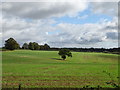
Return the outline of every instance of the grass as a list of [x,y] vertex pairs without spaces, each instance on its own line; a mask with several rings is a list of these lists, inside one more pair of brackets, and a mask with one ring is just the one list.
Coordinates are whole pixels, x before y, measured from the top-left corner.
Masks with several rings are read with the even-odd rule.
[[2,83],[3,87],[18,87],[19,84],[21,84],[23,88],[24,87],[28,88],[37,87],[41,88],[42,87],[64,87],[79,88],[88,85],[95,87],[99,85],[103,87],[112,87],[112,85],[105,83],[111,81],[111,79],[108,75],[103,72],[106,71],[110,73],[112,78],[117,85],[118,83],[118,55],[114,54],[98,53],[78,52],[72,52],[73,56],[72,58],[68,57],[67,56],[67,60],[63,61],[64,60],[60,60],[60,56],[58,56],[58,52],[56,51],[41,51],[21,50],[17,50],[15,51],[6,51],[2,53],[2,57],[3,57],[2,61],[2,65],[3,73],[2,72],[3,77],[3,81]]

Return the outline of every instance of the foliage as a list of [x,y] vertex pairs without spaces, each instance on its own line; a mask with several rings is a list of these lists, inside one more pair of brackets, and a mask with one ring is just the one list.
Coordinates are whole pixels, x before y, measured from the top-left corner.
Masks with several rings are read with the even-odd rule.
[[61,56],[63,59],[64,61],[66,59],[66,55],[61,55]]
[[[48,44],[40,45],[36,42],[30,42],[29,44],[25,43],[22,45],[22,49],[26,49],[35,50],[49,50],[50,48],[50,46]],[[2,49],[6,49],[10,50],[19,49],[20,47],[20,46],[13,38],[9,38],[9,39],[5,41],[5,47],[2,47]]]
[[50,46],[48,44],[44,44],[44,49],[46,50],[50,49]]
[[39,50],[40,48],[39,44],[35,42],[33,42],[34,50]]
[[[72,51],[79,52],[100,52],[109,53],[116,54],[120,54],[120,47],[116,48],[81,48],[73,47],[71,48],[65,48],[63,49],[68,49]],[[60,49],[58,48],[51,48],[51,50],[55,50],[56,51]]]
[[58,54],[62,57],[60,58],[63,58],[64,61],[66,58],[66,56],[71,57],[72,57],[72,54],[69,49],[60,49]]
[[28,44],[26,43],[24,43],[22,47],[22,49],[28,49]]
[[39,50],[40,48],[39,44],[35,42],[30,42],[28,46],[29,49],[32,50]]
[[40,45],[40,50],[44,50],[44,45]]
[[28,46],[30,50],[34,50],[34,45],[31,41]]
[[9,39],[5,41],[5,48],[10,50],[19,49],[20,47],[18,43],[12,38],[9,38]]
[[34,42],[30,42],[28,46],[29,49],[32,50],[49,50],[50,48],[50,46],[48,44],[40,45],[38,43]]

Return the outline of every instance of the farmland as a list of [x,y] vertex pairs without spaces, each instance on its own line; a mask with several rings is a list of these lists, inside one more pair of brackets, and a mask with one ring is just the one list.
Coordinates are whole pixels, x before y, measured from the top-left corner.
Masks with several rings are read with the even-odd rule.
[[[26,88],[30,88],[39,87],[37,88],[46,87],[63,87],[80,88],[84,86],[89,85],[93,87],[97,87],[99,85],[103,87],[114,87],[110,84],[106,84],[112,80],[114,83],[118,84],[118,55],[116,54],[99,53],[83,52],[72,52],[73,56],[72,58],[68,56],[66,60],[61,60],[60,56],[58,55],[58,51],[42,51],[22,50],[16,50],[14,51],[6,51],[2,52],[2,87],[4,88],[9,87],[13,87],[11,88],[18,87],[20,83],[21,85],[21,86]],[[110,76],[105,73],[105,72],[110,73]]]

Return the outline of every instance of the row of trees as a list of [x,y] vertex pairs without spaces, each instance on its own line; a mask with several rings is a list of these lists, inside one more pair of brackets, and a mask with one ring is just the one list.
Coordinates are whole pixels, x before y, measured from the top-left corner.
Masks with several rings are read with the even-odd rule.
[[22,49],[26,49],[35,50],[49,50],[50,48],[50,46],[48,44],[40,45],[38,43],[34,42],[30,42],[29,44],[25,43],[23,44]]
[[[116,48],[107,48],[109,49],[105,48],[63,48],[65,49],[69,49],[70,51],[81,52],[100,52],[107,53],[120,54],[120,47]],[[52,48],[49,50],[56,51],[57,51],[61,48]]]
[[[25,43],[23,44],[22,49],[26,49],[35,50],[49,50],[50,48],[50,46],[46,44],[42,45],[37,44],[39,43],[33,42],[28,43],[30,44]],[[20,45],[16,42],[18,41],[16,41],[12,38],[9,38],[9,39],[5,41],[5,49],[13,50],[16,49],[20,49]]]
[[[81,52],[106,52],[107,53],[108,52],[113,53],[120,54],[120,47],[116,48],[108,48],[110,49],[102,48],[65,48],[63,49],[68,49],[72,51]],[[37,44],[39,43],[33,42],[28,43],[30,44],[25,43],[23,44],[22,49],[26,49],[37,50],[53,50],[53,51],[57,50],[57,51],[61,49],[59,48],[50,48],[50,46],[46,44],[42,45]],[[20,46],[13,38],[9,38],[9,39],[5,41],[5,48],[10,50],[19,49],[20,47]]]

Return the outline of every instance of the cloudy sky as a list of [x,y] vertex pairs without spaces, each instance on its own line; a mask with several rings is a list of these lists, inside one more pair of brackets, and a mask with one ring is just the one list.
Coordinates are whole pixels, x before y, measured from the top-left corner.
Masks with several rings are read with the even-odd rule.
[[21,45],[25,42],[29,43],[30,42],[38,42],[39,44],[43,44],[47,43],[48,44],[52,47],[100,47],[109,48],[114,47],[118,47],[118,28],[117,30],[118,24],[118,3],[116,2],[88,2],[84,0],[84,2],[80,2],[80,0],[76,0],[70,1],[62,0],[62,2],[58,1],[48,2],[41,1],[43,2],[1,2],[0,6],[2,9],[2,13],[0,23],[2,26],[2,31],[0,32],[0,36],[2,40],[1,44],[4,45],[5,40],[6,40],[11,37],[12,37]]

